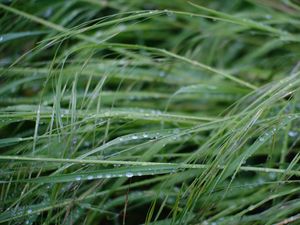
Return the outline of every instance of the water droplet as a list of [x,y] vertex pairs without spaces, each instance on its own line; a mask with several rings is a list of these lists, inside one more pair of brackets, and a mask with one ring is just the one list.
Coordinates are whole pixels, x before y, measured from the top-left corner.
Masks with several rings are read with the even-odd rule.
[[259,137],[259,141],[262,142],[264,142],[265,139],[263,137]]
[[178,128],[177,128],[173,130],[173,133],[176,134],[180,133],[180,129]]
[[27,212],[28,214],[32,213],[32,209],[28,209]]
[[110,174],[106,174],[105,177],[107,178],[111,178],[111,175]]
[[131,178],[129,177],[133,177],[133,173],[129,172],[128,171],[125,175],[127,176],[125,177]]
[[144,139],[145,138],[148,138],[148,135],[147,134],[143,134]]
[[165,77],[166,73],[163,71],[162,70],[159,74],[160,77]]
[[120,32],[125,31],[127,27],[125,26],[127,25],[121,24],[118,26],[118,29]]
[[269,175],[270,179],[274,180],[276,177],[276,173],[273,172],[269,173]]
[[92,180],[93,178],[94,177],[90,175],[86,178],[89,180]]
[[97,175],[97,178],[100,179],[104,176],[101,175]]
[[84,141],[84,147],[88,147],[92,144],[90,142],[86,141]]
[[138,176],[142,176],[143,174],[140,172],[137,173]]
[[48,8],[43,15],[44,17],[48,18],[52,15],[53,11],[53,9],[52,8]]
[[132,136],[133,141],[134,140],[138,139],[138,136],[134,135],[135,136]]
[[97,37],[99,37],[103,35],[103,32],[101,31],[97,31],[95,35]]
[[266,16],[265,14],[265,18],[268,19],[272,19],[272,15],[267,14]]
[[3,36],[0,36],[0,42],[4,41],[3,40]]
[[257,182],[259,183],[257,184],[263,184],[264,183],[264,179],[260,178],[259,178]]
[[288,134],[290,137],[296,137],[298,134],[298,132],[294,131],[289,131]]
[[81,179],[81,177],[76,177],[76,181],[80,181]]
[[72,144],[75,145],[76,145],[78,141],[79,140],[75,137],[74,139],[73,137]]
[[174,17],[174,13],[171,11],[167,11],[167,16],[172,17]]

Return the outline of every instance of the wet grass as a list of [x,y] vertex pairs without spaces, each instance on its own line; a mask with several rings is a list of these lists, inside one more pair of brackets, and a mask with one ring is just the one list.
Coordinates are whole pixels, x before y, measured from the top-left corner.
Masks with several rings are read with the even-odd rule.
[[179,0],[169,1],[115,1],[54,1],[0,1],[0,175],[0,223],[7,224],[209,224],[276,224],[299,223],[300,202],[299,171],[300,80],[299,63],[300,50],[299,43],[300,6],[298,1],[212,1],[208,3],[199,0],[192,3]]

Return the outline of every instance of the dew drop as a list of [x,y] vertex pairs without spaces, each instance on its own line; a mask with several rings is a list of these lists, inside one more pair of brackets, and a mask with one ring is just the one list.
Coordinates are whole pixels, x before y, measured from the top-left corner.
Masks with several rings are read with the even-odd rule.
[[269,178],[273,180],[276,178],[276,174],[274,172],[270,172],[272,173],[269,173]]
[[265,14],[265,18],[268,19],[272,19],[272,15],[267,14],[266,16]]
[[122,24],[118,26],[118,30],[121,32],[126,30],[127,26],[126,28],[126,25]]
[[94,177],[90,175],[86,178],[89,180],[92,180],[93,178]]
[[257,184],[263,184],[264,183],[264,179],[260,178],[259,178],[257,182],[259,183]]
[[81,179],[81,177],[76,177],[76,181],[80,181]]
[[111,175],[110,174],[106,174],[105,177],[107,178],[111,178]]
[[168,198],[167,201],[169,204],[173,204],[175,201],[175,199],[173,198]]
[[84,141],[84,147],[88,147],[92,144],[90,142],[86,141]]
[[174,13],[170,11],[168,11],[167,14],[167,16],[172,17],[174,17]]
[[27,212],[28,214],[32,213],[32,209],[28,209]]
[[296,137],[298,134],[298,132],[294,131],[289,131],[288,134],[290,137]]
[[133,177],[133,173],[129,172],[128,172],[124,175],[129,178],[132,177]]
[[165,77],[166,73],[163,71],[162,70],[159,74],[160,77]]
[[148,135],[147,134],[143,134],[144,139],[145,138],[148,138]]
[[263,136],[262,138],[261,136],[259,139],[260,142],[263,142],[264,140]]
[[175,134],[179,134],[180,133],[180,129],[176,128],[177,129],[174,129],[173,133]]
[[103,35],[103,32],[101,31],[97,31],[95,35],[97,37],[99,37]]
[[48,18],[52,15],[53,11],[53,9],[52,8],[48,8],[43,15],[44,17]]
[[133,141],[134,140],[138,139],[138,136],[134,135],[135,136],[132,136]]
[[100,179],[104,176],[101,175],[97,175],[97,178]]
[[72,144],[75,145],[76,145],[78,141],[79,140],[75,137],[74,139],[73,137]]

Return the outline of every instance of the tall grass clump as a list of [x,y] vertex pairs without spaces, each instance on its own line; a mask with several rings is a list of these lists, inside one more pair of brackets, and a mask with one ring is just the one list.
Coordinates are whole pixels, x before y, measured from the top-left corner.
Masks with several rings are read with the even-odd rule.
[[2,0],[0,4],[0,209],[0,224],[129,224],[161,225],[166,224],[232,225],[275,224],[300,224],[300,141],[300,2],[296,0],[271,1],[267,0],[185,1],[180,0],[120,1],[73,0],[69,1]]

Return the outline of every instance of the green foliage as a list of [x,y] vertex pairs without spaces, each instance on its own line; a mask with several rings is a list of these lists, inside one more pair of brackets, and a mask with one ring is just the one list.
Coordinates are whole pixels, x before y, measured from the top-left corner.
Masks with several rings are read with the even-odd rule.
[[299,1],[236,0],[216,1],[164,1],[160,0],[100,1],[93,0],[53,1],[0,1],[0,189],[0,224],[204,224],[297,224],[300,220],[299,155],[300,125],[300,49],[299,42],[300,8]]

